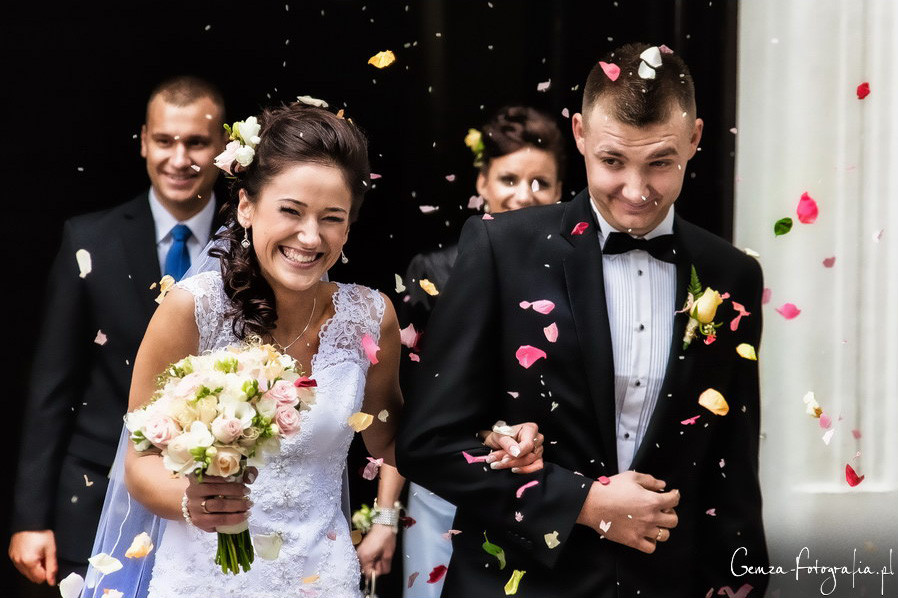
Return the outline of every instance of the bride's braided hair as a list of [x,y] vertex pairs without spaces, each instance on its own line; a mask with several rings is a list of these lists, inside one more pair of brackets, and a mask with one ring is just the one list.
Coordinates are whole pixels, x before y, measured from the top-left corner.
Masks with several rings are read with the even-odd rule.
[[233,319],[233,331],[236,337],[242,339],[250,335],[264,335],[273,329],[278,318],[273,291],[264,277],[252,246],[245,248],[241,245],[245,232],[237,219],[238,192],[243,189],[253,203],[265,185],[288,166],[300,163],[312,163],[335,167],[341,170],[353,196],[349,217],[350,223],[357,218],[370,177],[366,135],[351,122],[324,109],[297,102],[287,106],[265,110],[259,118],[261,129],[253,160],[247,168],[236,171],[231,186],[231,201],[223,208],[228,212],[225,227],[216,237],[226,242],[210,250],[209,254],[220,259],[224,291],[234,307],[226,314]]

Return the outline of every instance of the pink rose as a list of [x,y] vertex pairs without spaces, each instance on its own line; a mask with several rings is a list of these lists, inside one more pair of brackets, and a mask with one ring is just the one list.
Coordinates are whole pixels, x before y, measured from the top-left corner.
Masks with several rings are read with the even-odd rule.
[[162,448],[166,447],[171,440],[181,432],[176,423],[169,417],[164,415],[154,414],[149,417],[144,428],[144,435],[153,445]]
[[286,436],[292,435],[299,431],[300,427],[300,412],[292,406],[282,406],[277,409],[275,417],[275,421],[281,433]]
[[293,384],[283,380],[278,380],[265,394],[274,400],[279,408],[285,406],[291,408],[298,404],[299,400],[297,396],[297,392]]
[[234,418],[228,418],[218,417],[212,422],[211,427],[212,433],[218,441],[224,444],[229,444],[236,440],[243,432],[243,424],[240,419]]
[[237,152],[241,147],[240,142],[235,140],[228,143],[224,151],[215,158],[214,165],[221,169],[230,175],[233,174],[231,168],[234,161],[236,160]]

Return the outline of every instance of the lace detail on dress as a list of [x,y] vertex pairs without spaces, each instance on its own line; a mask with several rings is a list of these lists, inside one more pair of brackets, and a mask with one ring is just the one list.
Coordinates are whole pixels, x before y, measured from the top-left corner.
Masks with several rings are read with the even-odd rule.
[[[262,466],[252,488],[253,506],[249,521],[251,534],[279,534],[284,542],[278,559],[271,562],[257,558],[249,572],[234,576],[223,575],[213,562],[217,537],[188,527],[181,521],[169,521],[157,552],[149,594],[150,598],[247,598],[282,598],[287,597],[358,598],[360,573],[341,499],[342,477],[353,432],[346,420],[361,408],[369,363],[360,343],[366,333],[377,343],[385,304],[381,294],[362,286],[338,284],[333,296],[335,312],[319,332],[320,348],[312,360],[311,373],[318,383],[316,402],[310,410],[303,413],[300,434],[282,441],[281,451]],[[206,272],[178,284],[194,294],[201,352],[236,343],[231,326],[232,320],[224,317],[228,304],[218,272]],[[316,582],[304,584],[302,579],[318,575]]]

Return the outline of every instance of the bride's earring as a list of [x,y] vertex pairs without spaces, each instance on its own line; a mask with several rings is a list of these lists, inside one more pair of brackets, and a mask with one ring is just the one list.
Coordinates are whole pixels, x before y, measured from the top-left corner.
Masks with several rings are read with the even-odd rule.
[[349,261],[345,254],[345,253],[342,249],[341,252],[341,263],[345,264]]
[[251,242],[248,237],[248,228],[244,226],[244,238],[241,242],[241,246],[245,249],[247,249],[251,246]]

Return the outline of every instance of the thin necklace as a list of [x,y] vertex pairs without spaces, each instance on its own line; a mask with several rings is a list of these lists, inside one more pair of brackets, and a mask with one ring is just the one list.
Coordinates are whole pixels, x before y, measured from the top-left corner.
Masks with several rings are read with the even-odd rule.
[[301,332],[292,342],[285,346],[284,346],[274,337],[273,333],[269,333],[272,338],[282,349],[285,352],[303,336],[308,329],[311,323],[315,310],[317,303],[317,293],[313,300],[313,305],[308,321],[306,325]]

